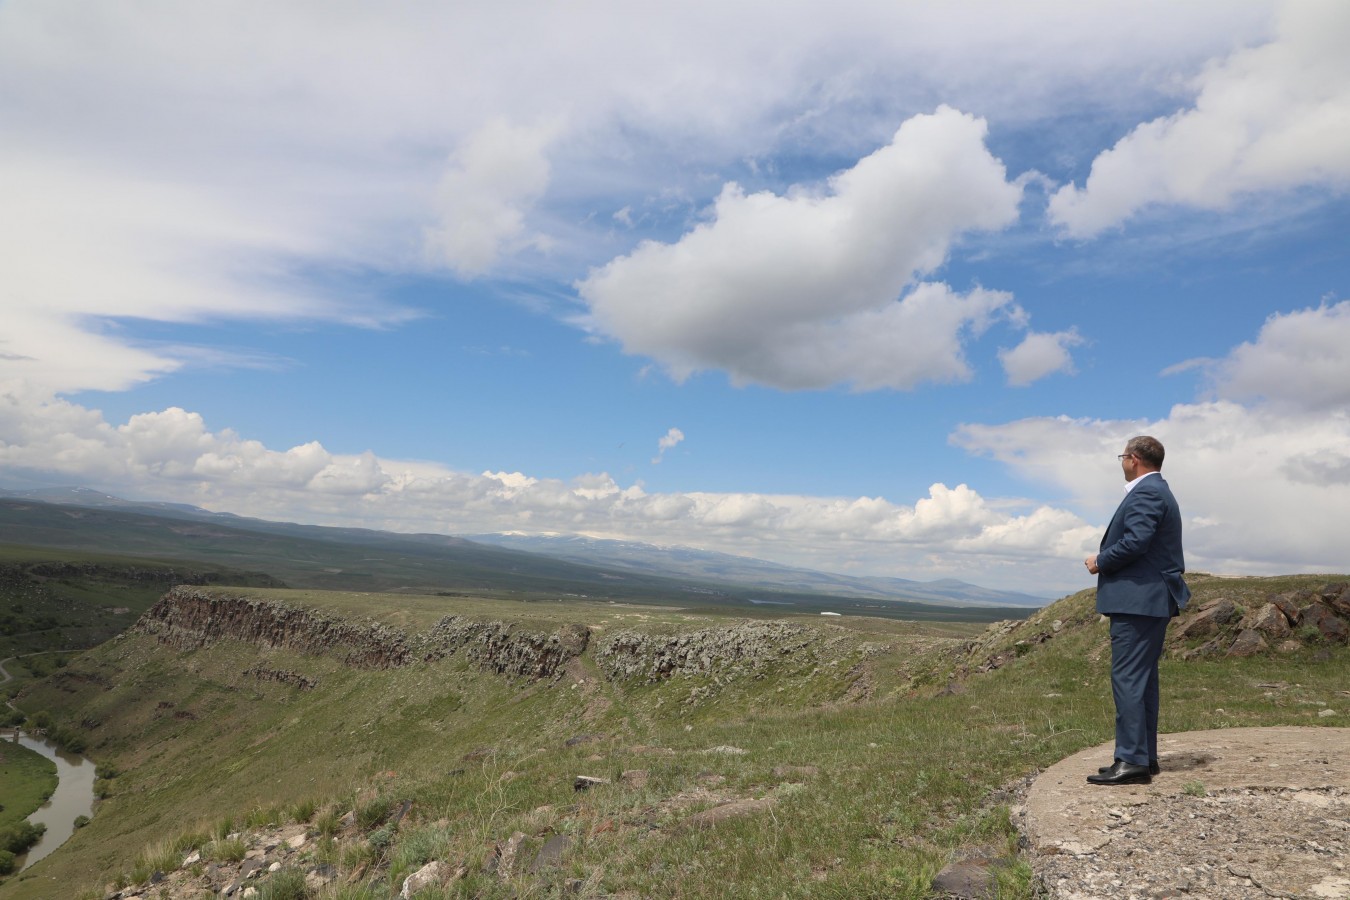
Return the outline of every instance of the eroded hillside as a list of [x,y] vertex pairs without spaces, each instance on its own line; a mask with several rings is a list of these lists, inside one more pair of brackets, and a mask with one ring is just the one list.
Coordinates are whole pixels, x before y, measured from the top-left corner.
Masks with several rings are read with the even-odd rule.
[[[166,874],[155,889],[174,897],[262,885],[282,872],[316,896],[386,897],[432,861],[430,896],[876,896],[925,897],[946,861],[976,851],[1004,861],[1005,896],[1029,896],[1029,873],[1020,863],[1000,787],[1110,735],[1106,637],[1087,592],[1059,601],[1026,621],[977,629],[863,619],[734,620],[677,609],[629,608],[620,604],[518,603],[181,587],[162,598],[133,629],[29,690],[19,702],[83,733],[91,756],[120,775],[99,782],[108,799],[64,849],[0,888],[0,898],[49,897],[52,876],[101,898],[109,886]],[[1311,630],[1318,603],[1339,618],[1344,589],[1325,579],[1231,580],[1196,578],[1193,611],[1176,626],[1164,677],[1164,728],[1179,730],[1238,724],[1344,724],[1344,648],[1335,631]],[[1265,621],[1271,604],[1300,613],[1289,634],[1246,656],[1233,646]]]

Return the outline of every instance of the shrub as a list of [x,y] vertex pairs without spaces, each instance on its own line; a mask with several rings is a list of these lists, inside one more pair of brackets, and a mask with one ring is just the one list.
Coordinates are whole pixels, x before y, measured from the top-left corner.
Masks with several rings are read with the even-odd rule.
[[247,852],[247,848],[243,840],[237,838],[216,840],[206,847],[203,855],[215,860],[223,862],[239,862],[243,860]]
[[368,840],[371,847],[378,851],[384,850],[392,843],[394,836],[394,829],[388,826],[384,826],[371,833]]
[[395,868],[405,869],[411,871],[419,868],[434,859],[447,856],[450,846],[450,834],[442,828],[430,827],[413,831],[402,838],[391,864]]
[[189,831],[181,834],[173,840],[172,845],[177,852],[186,856],[192,852],[199,850],[211,841],[211,837],[203,831]]
[[14,871],[16,864],[16,856],[13,852],[6,850],[0,850],[0,875],[8,875]]
[[291,808],[290,815],[293,821],[299,824],[305,824],[310,822],[313,818],[317,809],[317,804],[312,799],[295,803]]
[[260,888],[258,894],[258,900],[305,900],[309,895],[303,871],[295,868],[283,868],[272,875]]
[[226,817],[216,823],[210,832],[211,839],[217,841],[223,841],[227,839],[230,834],[234,832],[234,824],[232,818]]
[[91,820],[88,816],[81,815],[76,817],[73,824],[76,829],[82,828],[89,824]]
[[75,730],[58,726],[52,726],[47,729],[47,737],[58,746],[70,753],[81,754],[87,747],[86,737]]
[[181,862],[181,856],[170,841],[160,841],[145,848],[133,863],[132,881],[139,884],[147,881],[157,872],[170,872],[176,870]]
[[257,807],[245,816],[245,827],[256,828],[279,824],[285,817],[282,811],[276,806],[268,808]]
[[374,888],[368,885],[342,885],[334,889],[329,889],[333,892],[323,895],[329,900],[377,900],[386,895],[377,894]]
[[25,852],[39,840],[46,831],[46,825],[22,821],[0,830],[0,849],[17,855]]
[[390,807],[388,800],[377,798],[361,805],[357,810],[356,815],[357,823],[362,830],[368,831],[382,824],[389,815]]
[[330,807],[321,812],[314,820],[314,826],[320,834],[326,837],[330,837],[337,833],[340,822],[340,818],[335,809]]
[[1316,625],[1310,624],[1304,624],[1297,630],[1296,635],[1300,642],[1306,645],[1315,645],[1323,643],[1325,638],[1322,632]]

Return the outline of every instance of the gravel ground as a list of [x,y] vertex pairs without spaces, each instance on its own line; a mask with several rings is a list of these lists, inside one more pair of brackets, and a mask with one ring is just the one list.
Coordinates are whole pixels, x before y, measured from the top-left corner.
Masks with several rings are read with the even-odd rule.
[[1341,791],[1260,791],[1247,790],[1202,797],[1168,796],[1146,804],[1108,808],[1111,819],[1105,830],[1112,840],[1084,855],[1052,854],[1044,857],[1037,873],[1052,896],[1076,900],[1103,896],[1123,900],[1171,897],[1209,898],[1216,900],[1262,900],[1269,897],[1350,897],[1350,875],[1345,868],[1350,855],[1350,805]]
[[1085,775],[1111,761],[1111,743],[1078,753],[1041,773],[1028,789],[1025,803],[1015,813],[1031,848],[1032,866],[1048,897],[1058,900],[1152,900],[1156,898],[1191,898],[1195,900],[1263,900],[1267,898],[1350,898],[1350,728],[1245,728],[1167,735],[1160,746],[1162,773],[1148,786],[1101,787],[1086,784]]

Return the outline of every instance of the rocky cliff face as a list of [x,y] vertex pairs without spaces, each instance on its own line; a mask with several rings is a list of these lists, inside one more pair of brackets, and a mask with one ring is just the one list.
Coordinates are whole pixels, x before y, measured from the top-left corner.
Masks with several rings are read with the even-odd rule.
[[316,654],[341,654],[349,665],[361,668],[380,669],[403,665],[411,660],[412,653],[407,636],[401,631],[376,623],[356,623],[308,610],[258,599],[202,592],[186,586],[171,588],[137,623],[133,631],[157,637],[160,642],[184,650],[205,648],[221,640],[233,639],[271,649],[283,649]]
[[[482,670],[512,677],[546,679],[558,676],[569,661],[584,654],[591,642],[591,632],[584,625],[568,624],[551,633],[529,631],[504,621],[479,621],[448,615],[427,631],[410,632],[372,621],[357,621],[275,601],[180,585],[167,592],[136,624],[132,631],[157,638],[163,644],[187,650],[206,648],[222,640],[240,641],[264,648],[340,656],[348,666],[367,669],[387,669],[460,654]],[[709,675],[724,679],[760,675],[774,661],[789,660],[795,665],[811,667],[825,656],[833,658],[833,643],[846,637],[832,637],[815,628],[780,622],[752,622],[679,634],[657,635],[627,629],[608,636],[593,649],[596,660],[608,681],[638,679],[653,683],[677,675]],[[257,667],[249,672],[262,680],[299,684],[305,690],[315,686],[311,680],[295,673]]]
[[[341,656],[347,665],[367,669],[387,669],[462,653],[482,669],[500,674],[537,679],[553,677],[569,660],[585,651],[591,634],[584,626],[568,625],[550,634],[527,631],[499,621],[480,622],[450,615],[425,632],[409,632],[372,621],[360,622],[278,602],[178,586],[166,593],[136,624],[132,631],[156,637],[160,642],[179,649],[202,649],[222,640],[235,640],[271,649]],[[259,670],[256,674],[263,680],[287,681],[290,674]]]
[[602,642],[595,652],[596,659],[610,680],[638,678],[655,683],[676,674],[723,674],[732,676],[759,670],[772,661],[786,657],[800,657],[821,641],[821,633],[805,626],[775,622],[761,622],[666,636],[627,630],[615,633]]
[[550,634],[525,631],[502,621],[477,622],[454,616],[440,620],[420,641],[425,658],[432,659],[462,651],[480,668],[501,674],[539,679],[554,676],[570,658],[582,655],[588,645],[591,632],[583,626],[570,624]]

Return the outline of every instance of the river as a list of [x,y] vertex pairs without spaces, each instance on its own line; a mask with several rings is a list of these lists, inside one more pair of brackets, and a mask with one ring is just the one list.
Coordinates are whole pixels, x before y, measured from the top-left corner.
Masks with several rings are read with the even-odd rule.
[[[95,798],[94,793],[95,765],[81,756],[64,751],[45,739],[35,738],[17,730],[0,732],[0,739],[8,740],[41,754],[54,762],[57,768],[58,784],[53,794],[44,805],[28,817],[29,822],[47,825],[47,830],[39,841],[25,854],[18,857],[15,871],[20,871],[52,853],[74,833],[74,819],[80,816],[92,817]],[[14,656],[0,661],[0,684],[7,682],[13,677],[3,668]],[[7,706],[14,708],[11,702]]]
[[46,825],[47,829],[43,836],[26,854],[19,857],[17,869],[22,870],[53,852],[73,834],[75,819],[80,816],[93,817],[95,765],[87,759],[64,751],[44,739],[35,738],[21,732],[5,733],[4,739],[13,741],[50,759],[56,764],[59,781],[56,790],[44,805],[28,817],[28,821]]

